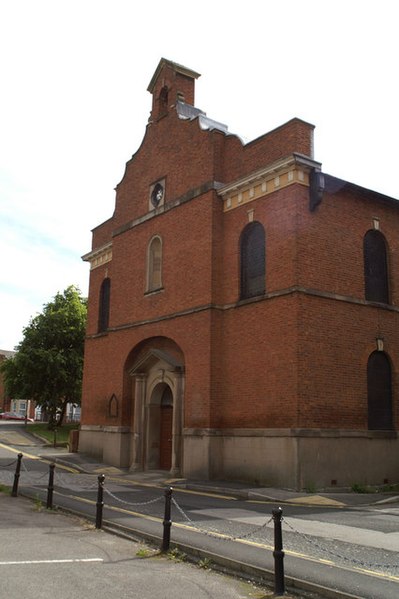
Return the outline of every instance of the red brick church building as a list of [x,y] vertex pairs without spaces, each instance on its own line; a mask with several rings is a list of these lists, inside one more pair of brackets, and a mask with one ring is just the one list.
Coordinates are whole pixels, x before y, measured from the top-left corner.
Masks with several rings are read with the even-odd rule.
[[94,229],[92,250],[82,258],[90,263],[89,313],[87,331],[79,450],[113,465],[138,470],[162,469],[183,477],[238,480],[267,485],[295,488],[380,484],[399,481],[399,204],[396,200],[323,173],[313,154],[313,125],[296,118],[246,144],[195,106],[194,89],[199,73],[162,58],[150,82],[152,110],[141,146],[128,162],[121,182],[117,186],[114,216]]

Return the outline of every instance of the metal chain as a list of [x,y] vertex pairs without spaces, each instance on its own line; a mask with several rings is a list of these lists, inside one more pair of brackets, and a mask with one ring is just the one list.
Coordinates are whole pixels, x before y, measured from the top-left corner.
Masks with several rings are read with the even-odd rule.
[[284,518],[282,518],[289,528],[295,533],[301,536],[310,544],[316,547],[321,551],[330,555],[336,558],[341,559],[347,562],[362,566],[362,567],[385,568],[399,568],[399,564],[393,564],[373,563],[367,562],[354,558],[350,558],[333,551],[323,546],[316,541],[305,533],[302,533],[297,530]]
[[[37,477],[36,478],[35,482],[30,481],[29,480],[30,484],[34,484],[38,481],[47,476],[48,476],[48,472],[46,472],[41,475]],[[33,475],[33,471],[29,471],[24,461],[22,461],[22,466],[25,472],[29,475]]]
[[[62,474],[58,472],[56,472],[56,476],[54,480],[59,481],[59,485],[65,488],[72,490],[79,491],[79,490],[86,491],[90,491],[95,489],[98,488],[98,482],[93,483],[87,486],[82,486],[82,484],[77,485],[75,486],[70,484],[70,482],[66,481],[64,477],[64,473]],[[75,475],[71,473],[71,476],[75,476]]]
[[8,464],[4,465],[1,465],[0,463],[0,468],[7,468],[13,465],[18,461],[16,460],[14,460],[14,461]]
[[257,527],[253,530],[248,533],[241,535],[233,536],[223,532],[210,528],[206,529],[199,526],[192,520],[180,506],[177,502],[173,496],[172,501],[175,506],[184,518],[195,528],[202,533],[208,536],[220,538],[222,534],[225,538],[222,538],[222,540],[243,540],[250,537],[259,531],[264,529],[273,520],[271,518],[263,524]]
[[[196,529],[200,532],[210,537],[226,540],[243,540],[248,538],[267,527],[273,519],[272,517],[263,524],[248,533],[241,535],[234,536],[215,529],[201,527],[189,517],[187,513],[183,510],[174,497],[172,497],[172,502],[183,517],[188,522]],[[286,518],[281,518],[291,530],[293,532],[304,538],[307,542],[321,551],[334,557],[363,567],[385,568],[399,568],[399,564],[372,563],[345,556],[333,551],[322,545],[306,534],[295,529]],[[108,488],[104,487],[104,491],[115,500],[123,504],[133,506],[142,506],[154,504],[162,500],[162,496],[143,502],[131,502],[123,500],[110,491]],[[64,476],[57,472],[57,478],[62,486],[73,490],[74,488],[69,482],[65,482]],[[74,489],[81,490],[92,490],[98,488],[98,482],[83,488],[81,484]],[[28,482],[34,485],[49,474],[46,472]],[[33,471],[29,471],[24,461],[22,461],[22,465],[25,472],[31,476],[33,475]],[[15,460],[7,465],[0,465],[0,468],[7,468],[18,462]],[[3,472],[7,475],[13,476],[13,472]]]
[[153,504],[162,500],[163,498],[164,497],[160,496],[154,499],[143,502],[130,502],[123,500],[119,498],[115,495],[108,489],[104,486],[104,491],[110,496],[117,501],[126,505],[137,506],[143,506]]
[[[34,470],[28,470],[28,469],[24,461],[22,461],[22,467],[28,475],[33,475]],[[39,476],[36,477],[37,480],[40,480],[46,476],[48,476],[48,472],[45,472]]]

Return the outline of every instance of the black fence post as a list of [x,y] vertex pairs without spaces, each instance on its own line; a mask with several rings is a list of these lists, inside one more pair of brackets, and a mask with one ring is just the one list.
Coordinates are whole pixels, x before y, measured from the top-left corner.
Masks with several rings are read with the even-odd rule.
[[275,596],[281,596],[285,594],[284,573],[284,554],[282,540],[282,515],[283,511],[280,507],[272,510],[274,525],[274,549],[273,554],[275,566],[274,573],[275,574],[274,587]]
[[47,506],[46,504],[47,509],[52,509],[53,507],[53,502],[54,480],[54,474],[55,464],[53,463],[49,465],[49,479],[47,493]]
[[11,492],[12,497],[17,497],[18,493],[18,486],[20,474],[21,464],[21,462],[23,455],[22,453],[19,453],[17,457],[17,463],[15,472],[14,476],[14,480],[13,484],[12,493]]
[[95,525],[96,529],[101,529],[102,525],[102,519],[104,502],[103,501],[103,490],[105,478],[104,474],[98,476],[98,488],[96,508],[96,521]]
[[171,518],[171,502],[173,490],[171,486],[165,490],[165,505],[163,525],[163,538],[161,551],[166,553],[169,549],[170,545],[170,541],[171,525],[172,525]]

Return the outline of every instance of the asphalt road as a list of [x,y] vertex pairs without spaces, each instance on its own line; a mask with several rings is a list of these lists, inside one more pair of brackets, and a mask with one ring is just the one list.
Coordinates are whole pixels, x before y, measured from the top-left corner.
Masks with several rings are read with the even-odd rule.
[[15,499],[0,493],[0,533],[2,537],[0,552],[1,596],[10,599],[79,599],[93,597],[97,599],[164,599],[169,596],[178,599],[248,599],[265,594],[262,589],[244,581],[220,575],[210,570],[205,570],[191,564],[158,555],[140,543],[125,539],[96,530],[84,520],[45,510],[38,510],[31,501],[22,497]]
[[[399,504],[360,507],[353,508],[309,507],[295,505],[283,505],[283,535],[286,580],[299,579],[365,599],[396,599],[399,595]],[[174,489],[172,510],[172,541],[207,555],[218,556],[227,563],[244,563],[270,572],[271,579],[274,566],[273,553],[273,524],[270,520],[272,510],[276,505],[266,502],[255,502]],[[124,482],[111,476],[105,479],[103,523],[125,531],[147,536],[159,543],[163,532],[164,489]],[[97,491],[97,476],[72,473],[56,466],[54,503],[94,519],[96,511]],[[20,479],[21,491],[46,501],[49,463],[24,458]],[[16,455],[4,445],[0,449],[0,482],[9,477],[8,484],[12,482],[14,466],[7,466]]]

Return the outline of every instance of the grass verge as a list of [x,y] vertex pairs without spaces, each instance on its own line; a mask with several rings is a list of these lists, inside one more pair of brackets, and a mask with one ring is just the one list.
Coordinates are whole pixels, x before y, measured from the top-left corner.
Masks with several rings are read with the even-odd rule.
[[[54,444],[54,430],[48,428],[48,423],[28,423],[28,431],[33,434],[37,435],[45,440],[49,443]],[[72,424],[67,424],[57,427],[56,436],[56,441],[57,445],[63,445],[68,443],[69,439],[69,434],[71,430],[75,430],[79,428],[79,423],[74,423]]]

